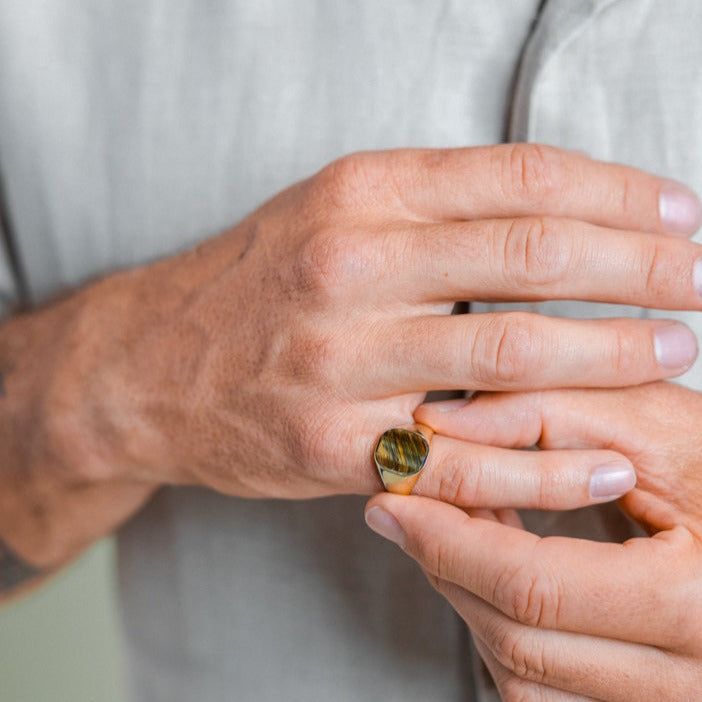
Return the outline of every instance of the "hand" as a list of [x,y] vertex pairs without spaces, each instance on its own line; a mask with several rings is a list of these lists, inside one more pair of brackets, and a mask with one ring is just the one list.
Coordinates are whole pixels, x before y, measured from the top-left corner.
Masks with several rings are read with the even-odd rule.
[[[662,524],[683,523],[696,531],[702,524],[702,394],[673,383],[661,382],[617,390],[596,389],[518,393],[480,393],[472,399],[424,404],[416,412],[417,419],[450,436],[464,440],[513,449],[537,446],[542,449],[561,451],[591,449],[606,447],[624,455],[632,461],[637,471],[637,489],[628,494],[619,504],[633,517],[642,512],[645,504],[655,504],[668,515]],[[648,515],[641,525],[650,528],[652,515]],[[654,533],[660,529],[654,524]]]
[[[574,298],[702,310],[692,271],[702,248],[682,238],[666,236],[659,200],[687,201],[687,227],[697,225],[698,204],[679,187],[643,173],[549,148],[513,145],[451,151],[403,151],[354,155],[337,161],[314,177],[287,190],[230,231],[191,252],[124,278],[129,319],[118,310],[118,348],[93,374],[103,406],[121,408],[116,418],[106,410],[99,450],[81,458],[84,466],[99,461],[98,475],[134,466],[158,482],[198,483],[235,495],[298,498],[345,492],[369,493],[379,488],[370,458],[374,443],[385,429],[410,422],[427,389],[518,389],[572,386],[623,386],[675,375],[688,367],[697,353],[693,335],[681,324],[648,320],[561,321],[520,313],[453,317],[448,314],[453,300]],[[488,471],[508,456],[486,447],[480,455],[468,456],[459,442],[439,437],[432,448],[432,478],[421,490],[465,503],[467,497],[456,484],[455,464],[469,470],[479,461]],[[541,506],[540,475],[556,472],[556,456],[509,453],[512,475],[496,478],[514,486],[508,504]],[[582,452],[552,480],[568,486],[572,506],[589,503],[589,469],[621,458],[609,452]],[[96,363],[76,348],[87,370]]]
[[441,431],[472,441],[489,441],[501,446],[577,449],[607,446],[628,456],[638,469],[638,486],[621,500],[622,507],[652,534],[651,538],[632,539],[624,544],[602,544],[563,538],[540,538],[517,529],[469,517],[456,508],[420,498],[405,500],[387,494],[374,499],[370,505],[386,509],[367,513],[370,521],[407,549],[469,625],[505,700],[595,699],[616,702],[698,699],[702,677],[702,459],[702,395],[666,382],[622,390],[557,391],[540,393],[479,395],[467,404],[459,402],[424,405],[416,415]]
[[[699,224],[702,212],[696,198],[682,186],[625,167],[598,163],[580,155],[537,146],[509,145],[476,149],[371,153],[343,158],[273,199],[231,230],[186,253],[144,268],[113,275],[42,311],[12,320],[0,330],[0,368],[6,392],[0,403],[0,442],[4,451],[0,482],[0,533],[14,550],[39,564],[53,563],[125,520],[160,484],[200,484],[232,495],[299,498],[338,493],[371,493],[380,487],[371,456],[376,439],[385,429],[409,423],[426,390],[470,387],[487,390],[629,385],[678,375],[696,356],[696,339],[683,324],[653,320],[579,321],[550,319],[521,313],[449,316],[453,300],[576,298],[669,308],[702,309],[693,274],[702,248],[670,233],[691,234]],[[589,487],[597,466],[608,465],[622,492],[632,486],[633,472],[628,459],[611,451],[581,451],[567,464],[554,453],[526,453],[488,447],[469,452],[460,440],[435,437],[427,468],[417,486],[423,493],[470,505],[505,503],[520,506],[576,506],[604,499]]]

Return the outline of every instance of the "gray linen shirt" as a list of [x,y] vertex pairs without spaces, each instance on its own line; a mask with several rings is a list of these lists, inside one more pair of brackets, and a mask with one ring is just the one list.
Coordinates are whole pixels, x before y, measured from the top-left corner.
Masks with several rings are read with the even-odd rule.
[[[279,190],[348,151],[405,146],[461,146],[532,139],[584,150],[593,156],[626,162],[683,180],[702,192],[702,44],[702,5],[696,0],[548,0],[537,20],[538,0],[411,0],[393,3],[377,0],[0,0],[0,170],[19,263],[30,301],[37,302],[104,272],[161,258],[232,224]],[[463,624],[426,583],[416,565],[365,529],[359,497],[302,502],[236,500],[198,489],[165,489],[119,533],[120,588],[131,663],[133,699],[140,702],[264,700],[488,700],[494,697],[475,659]],[[605,537],[623,525],[611,512],[590,510],[569,515],[540,517],[540,529]],[[549,303],[525,307],[546,313],[592,316],[660,313],[597,305]],[[8,304],[20,294],[7,250],[0,250],[0,299]],[[689,384],[702,388],[702,365],[687,374]],[[699,330],[699,315],[676,315]]]

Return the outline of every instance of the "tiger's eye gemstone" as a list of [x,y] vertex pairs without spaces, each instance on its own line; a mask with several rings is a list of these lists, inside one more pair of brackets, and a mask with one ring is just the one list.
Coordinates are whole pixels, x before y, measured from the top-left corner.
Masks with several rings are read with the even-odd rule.
[[418,432],[400,428],[395,428],[387,431],[380,438],[374,453],[375,462],[386,490],[403,494],[409,494],[426,462],[429,451],[429,442],[425,436]]

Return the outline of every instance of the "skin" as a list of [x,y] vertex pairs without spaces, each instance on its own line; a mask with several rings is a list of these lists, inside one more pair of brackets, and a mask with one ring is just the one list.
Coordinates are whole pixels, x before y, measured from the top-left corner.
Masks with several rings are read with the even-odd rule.
[[[659,360],[653,339],[673,329],[691,339],[680,324],[648,320],[559,321],[521,313],[450,317],[453,300],[575,298],[702,311],[692,269],[702,249],[677,234],[691,234],[699,222],[699,204],[683,187],[635,170],[544,147],[507,145],[474,149],[380,152],[347,156],[274,198],[234,227],[193,250],[155,264],[112,275],[46,308],[13,318],[0,328],[0,371],[4,393],[0,401],[0,540],[14,572],[46,574],[133,515],[162,484],[201,485],[229,495],[296,499],[341,493],[373,493],[381,487],[370,458],[378,436],[387,428],[408,424],[428,389],[523,390],[569,386],[625,386],[670,377],[686,370],[696,354],[693,341],[686,356]],[[630,470],[628,459],[610,450],[583,450],[565,460],[556,453],[530,454],[487,447],[477,456],[460,439],[436,438],[423,493],[469,507],[500,494],[508,505],[540,507],[589,505],[589,475],[596,467],[614,461]],[[697,215],[681,227],[661,219],[660,196],[672,189],[688,199]],[[487,492],[478,499],[461,475],[491,474]],[[16,578],[4,587],[4,597],[17,591]]]
[[604,544],[567,538],[540,538],[516,528],[513,514],[498,515],[511,527],[491,519],[471,518],[457,508],[419,497],[398,500],[387,494],[373,500],[370,506],[384,508],[394,517],[398,530],[391,535],[419,562],[431,581],[465,620],[505,700],[603,700],[610,702],[698,699],[702,675],[702,485],[701,394],[670,383],[656,383],[622,390],[592,390],[480,395],[468,404],[425,405],[416,414],[441,431],[463,439],[516,448],[536,445],[549,450],[607,447],[627,455],[637,468],[638,486],[619,501],[623,510],[646,529],[651,536]]

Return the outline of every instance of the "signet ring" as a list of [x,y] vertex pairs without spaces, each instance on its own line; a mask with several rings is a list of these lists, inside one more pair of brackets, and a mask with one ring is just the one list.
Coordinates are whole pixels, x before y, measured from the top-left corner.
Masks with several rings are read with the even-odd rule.
[[399,427],[390,429],[382,434],[379,439],[374,452],[374,459],[385,489],[389,492],[406,495],[410,494],[420,474],[427,462],[433,430],[424,425],[416,424],[409,428]]

